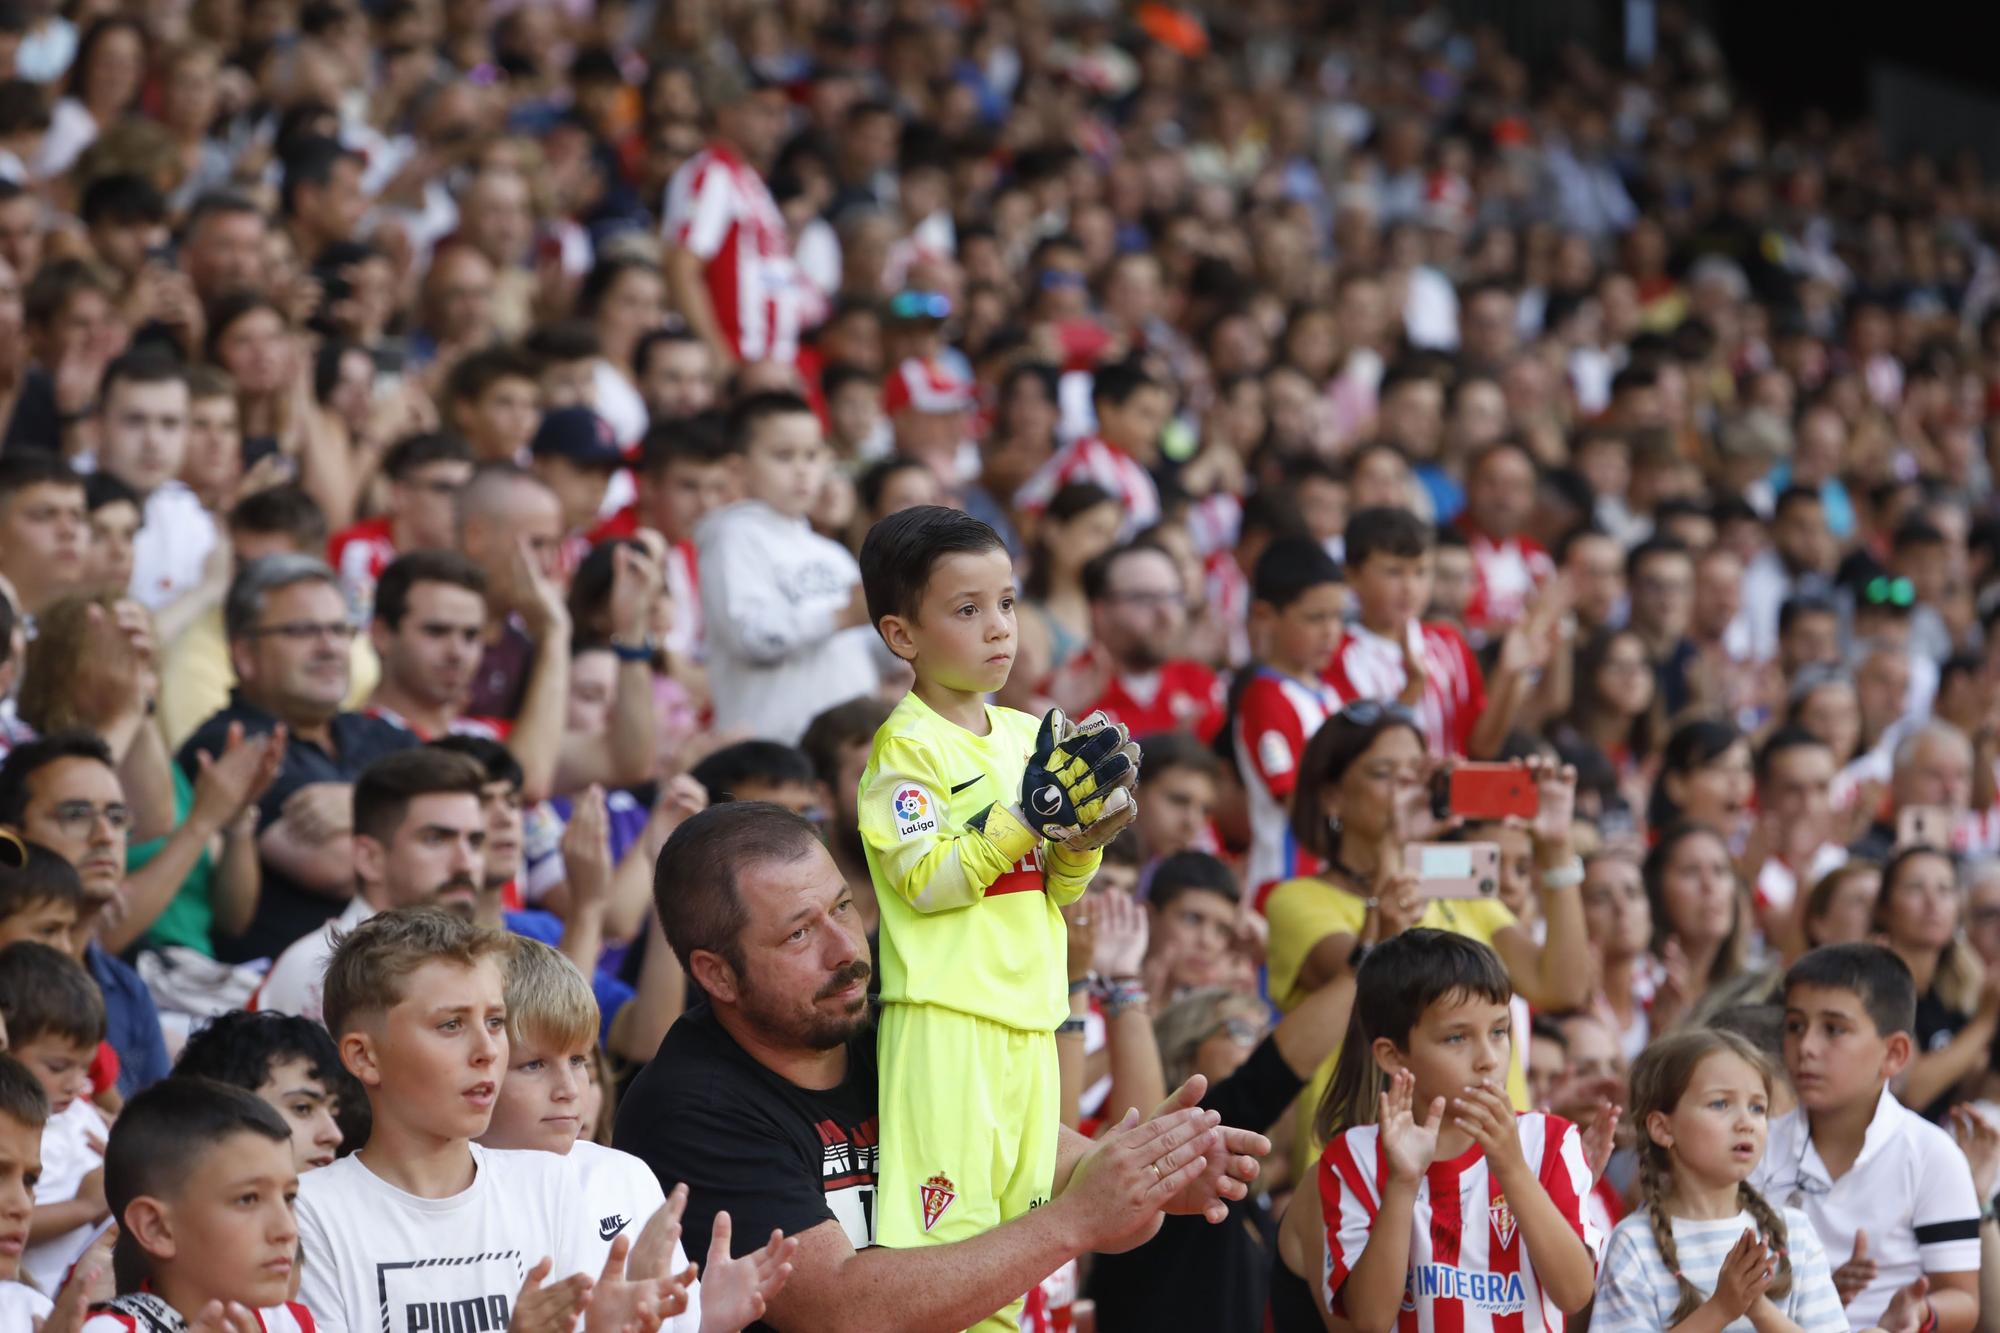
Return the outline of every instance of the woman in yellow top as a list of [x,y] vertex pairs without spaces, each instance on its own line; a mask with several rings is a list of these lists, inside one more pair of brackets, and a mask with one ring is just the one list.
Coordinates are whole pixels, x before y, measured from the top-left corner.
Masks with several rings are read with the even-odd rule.
[[[1558,1012],[1579,1007],[1589,999],[1591,981],[1585,925],[1578,890],[1584,875],[1569,836],[1575,789],[1575,770],[1529,760],[1539,791],[1539,813],[1530,830],[1548,932],[1540,944],[1498,900],[1423,900],[1402,863],[1402,847],[1431,833],[1427,786],[1433,763],[1415,715],[1405,707],[1363,700],[1329,718],[1305,748],[1293,797],[1293,836],[1325,863],[1321,875],[1285,881],[1271,890],[1266,903],[1270,995],[1285,1012],[1356,965],[1369,947],[1407,928],[1421,926],[1458,933],[1492,946],[1505,964],[1518,996],[1535,1009]],[[1296,1119],[1293,1172],[1302,1179],[1323,1146],[1312,1133],[1313,1112],[1337,1061],[1337,1051],[1324,1062],[1302,1094]],[[1528,1109],[1520,1056],[1525,1030],[1519,1032],[1508,1085],[1517,1109]]]

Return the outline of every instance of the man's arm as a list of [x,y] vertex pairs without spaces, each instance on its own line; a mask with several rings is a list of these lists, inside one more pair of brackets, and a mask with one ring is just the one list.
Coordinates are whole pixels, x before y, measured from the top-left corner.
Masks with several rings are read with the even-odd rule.
[[[951,784],[936,771],[931,757],[916,744],[900,740],[885,744],[873,778],[860,796],[860,831],[870,851],[878,891],[893,892],[920,912],[931,913],[972,906],[1043,839],[996,802],[964,829],[947,834],[942,817]],[[928,821],[928,832],[916,827]]]
[[[305,787],[287,800],[285,813],[268,825],[258,836],[259,854],[266,868],[288,877],[309,892],[344,901],[351,896],[353,884],[352,826],[336,828],[305,827],[308,821],[293,811],[293,803],[314,787]],[[346,797],[351,822],[351,784],[328,783],[316,785],[336,789]],[[330,791],[320,802],[330,807],[335,799]]]
[[535,646],[520,707],[505,745],[522,767],[522,801],[530,805],[548,798],[555,791],[559,759],[564,750],[572,633],[572,624],[560,590],[542,575],[523,538],[514,552],[514,580],[523,585],[524,616]]

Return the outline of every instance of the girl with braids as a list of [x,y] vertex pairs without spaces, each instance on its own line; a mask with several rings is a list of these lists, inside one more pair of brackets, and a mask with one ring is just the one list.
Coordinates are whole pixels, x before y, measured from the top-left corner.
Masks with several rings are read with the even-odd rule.
[[1843,1333],[1849,1326],[1824,1253],[1810,1220],[1792,1209],[1775,1210],[1748,1182],[1765,1149],[1772,1080],[1769,1065],[1750,1043],[1733,1032],[1692,1028],[1653,1041],[1632,1070],[1630,1119],[1639,1145],[1640,1205],[1615,1228],[1606,1251],[1591,1321],[1593,1333],[1672,1329],[1677,1333],[1709,1333],[1754,1329],[1756,1333]]

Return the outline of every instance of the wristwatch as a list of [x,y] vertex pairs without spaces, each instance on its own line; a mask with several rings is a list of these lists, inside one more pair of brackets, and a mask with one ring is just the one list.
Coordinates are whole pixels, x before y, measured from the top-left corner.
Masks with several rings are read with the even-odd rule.
[[1566,865],[1544,871],[1542,875],[1542,888],[1549,890],[1564,890],[1578,887],[1586,877],[1582,859],[1573,857]]
[[611,650],[620,662],[649,662],[654,654],[655,648],[650,638],[637,645],[628,645],[614,639],[610,641]]

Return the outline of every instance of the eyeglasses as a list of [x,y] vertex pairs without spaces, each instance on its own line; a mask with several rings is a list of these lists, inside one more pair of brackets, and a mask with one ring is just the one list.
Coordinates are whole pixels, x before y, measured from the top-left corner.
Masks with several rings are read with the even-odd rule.
[[251,637],[277,636],[294,643],[306,643],[325,637],[342,644],[351,641],[358,632],[356,625],[345,621],[312,622],[305,620],[252,628]]
[[940,293],[923,291],[904,291],[891,298],[889,307],[892,318],[903,320],[927,319],[932,320],[944,320],[950,315],[952,307],[949,298]]
[[1358,727],[1372,727],[1386,719],[1417,726],[1418,718],[1413,710],[1399,703],[1384,703],[1377,700],[1363,699],[1343,707],[1338,715],[1340,720]]
[[122,803],[110,803],[100,807],[86,800],[59,801],[52,810],[52,818],[65,834],[73,838],[88,838],[94,831],[98,821],[101,817],[113,832],[123,832],[129,829],[132,819],[130,807]]
[[1865,584],[1862,591],[1863,602],[1872,607],[1889,606],[1897,608],[1908,608],[1914,604],[1915,596],[1912,580],[1904,577],[1875,576]]

